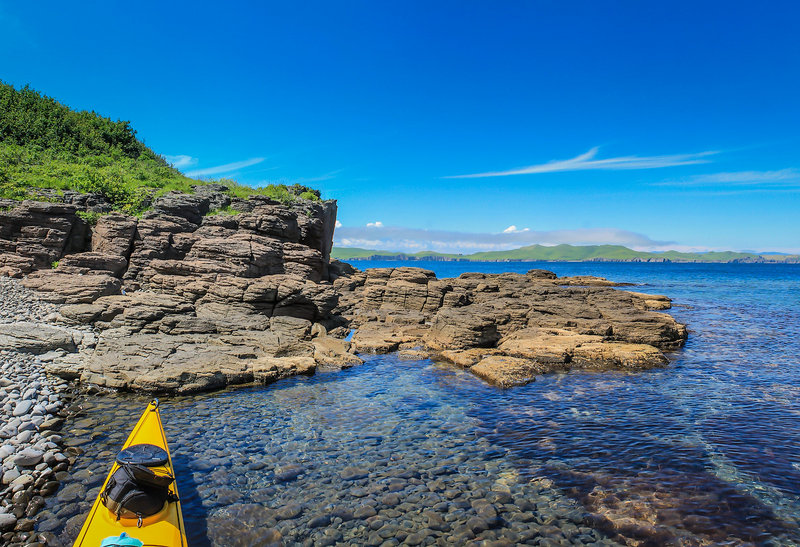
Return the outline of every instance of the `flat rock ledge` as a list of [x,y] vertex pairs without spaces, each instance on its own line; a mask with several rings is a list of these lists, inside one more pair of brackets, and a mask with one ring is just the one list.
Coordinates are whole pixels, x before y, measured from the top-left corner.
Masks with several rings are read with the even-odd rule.
[[[402,359],[430,358],[464,367],[479,377],[502,388],[526,384],[542,374],[576,369],[637,371],[669,364],[664,352],[682,347],[687,331],[669,315],[651,310],[669,308],[668,297],[618,290],[606,279],[590,278],[559,278],[546,270],[520,274],[465,274],[455,279],[437,279],[432,272],[417,268],[391,268],[360,271],[333,263],[334,281],[318,283],[283,273],[251,279],[222,275],[211,278],[184,277],[180,282],[125,294],[100,295],[89,302],[57,305],[48,325],[22,322],[0,325],[0,347],[39,354],[48,352],[44,370],[61,378],[113,389],[169,393],[191,393],[245,384],[273,382],[290,376],[353,366],[364,362],[358,354],[397,352]],[[48,274],[61,277],[66,286],[53,285],[53,291],[73,292],[65,274]],[[353,330],[351,341],[343,338]]]
[[687,337],[687,329],[668,315],[651,311],[669,309],[672,303],[668,297],[620,290],[613,287],[628,285],[590,276],[560,278],[547,270],[531,270],[526,275],[466,273],[455,279],[437,279],[433,272],[417,268],[400,267],[368,270],[364,272],[351,271],[333,283],[341,295],[336,312],[344,316],[356,331],[352,339],[356,351],[366,353],[413,352],[417,359],[422,355],[463,367],[489,382],[503,388],[526,384],[542,374],[576,369],[633,371],[665,366],[669,361],[663,352],[681,348]]

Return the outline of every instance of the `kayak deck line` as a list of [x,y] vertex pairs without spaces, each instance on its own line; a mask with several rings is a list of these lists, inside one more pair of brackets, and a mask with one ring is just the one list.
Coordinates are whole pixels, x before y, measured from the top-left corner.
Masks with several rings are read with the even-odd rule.
[[[99,547],[104,540],[113,537],[119,537],[124,531],[130,538],[140,540],[144,547],[187,547],[186,536],[180,502],[178,498],[177,484],[174,480],[168,489],[176,501],[167,501],[159,512],[139,518],[119,517],[102,503],[102,495],[98,495],[75,542],[73,547]],[[160,415],[158,400],[153,400],[148,406],[124,443],[123,450],[137,444],[148,444],[157,446],[166,452],[167,460],[165,464],[149,468],[157,474],[175,476],[174,469]],[[105,491],[112,476],[120,467],[119,463],[115,460],[101,489],[101,493]]]

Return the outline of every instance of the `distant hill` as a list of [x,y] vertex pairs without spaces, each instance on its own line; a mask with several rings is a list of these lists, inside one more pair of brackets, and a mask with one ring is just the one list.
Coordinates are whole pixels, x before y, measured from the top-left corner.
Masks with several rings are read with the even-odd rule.
[[800,263],[800,255],[787,255],[743,253],[729,251],[721,252],[688,253],[675,251],[655,252],[636,251],[623,246],[613,245],[574,246],[565,244],[553,246],[545,246],[536,244],[506,251],[497,251],[481,252],[466,255],[439,253],[426,251],[410,254],[387,251],[337,247],[332,250],[331,257],[340,260],[365,260],[372,259],[395,260],[489,261],[608,261],[631,262],[689,262]]
[[[103,194],[115,209],[135,214],[145,209],[153,198],[173,190],[192,194],[193,186],[214,181],[199,181],[185,176],[137,138],[136,132],[128,121],[114,121],[95,112],[77,111],[27,86],[18,89],[0,81],[0,199],[23,199],[58,200],[59,195],[68,190]],[[300,185],[268,185],[262,188],[254,188],[224,180],[232,195],[243,198],[253,194],[261,194],[283,201],[299,199],[319,200],[319,192]]]

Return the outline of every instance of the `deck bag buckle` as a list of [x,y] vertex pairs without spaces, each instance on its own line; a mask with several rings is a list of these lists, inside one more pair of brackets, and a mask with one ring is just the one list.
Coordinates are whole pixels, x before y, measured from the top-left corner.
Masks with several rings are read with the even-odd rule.
[[175,478],[168,474],[160,474],[145,466],[134,464],[123,464],[113,473],[101,495],[102,502],[118,518],[137,519],[140,524],[142,518],[156,514],[164,507],[165,503],[177,501],[177,497],[169,491],[169,487]]

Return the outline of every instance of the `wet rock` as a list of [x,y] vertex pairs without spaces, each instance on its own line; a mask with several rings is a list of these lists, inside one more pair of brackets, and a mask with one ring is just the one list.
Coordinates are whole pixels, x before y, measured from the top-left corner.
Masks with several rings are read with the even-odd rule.
[[216,502],[221,505],[230,505],[235,503],[242,499],[242,493],[237,490],[232,489],[223,487],[216,490],[215,494]]
[[4,532],[9,530],[13,530],[17,523],[17,517],[12,514],[4,513],[0,513],[0,531]]
[[34,483],[35,479],[33,475],[26,473],[21,474],[10,483],[12,487],[16,487],[25,488],[29,486]]
[[370,505],[362,505],[355,510],[353,514],[354,518],[359,519],[366,519],[375,516],[377,513],[374,507]]
[[31,448],[26,448],[17,454],[14,460],[15,465],[22,467],[32,467],[38,464],[42,461],[44,453],[42,451]]
[[334,506],[329,512],[330,518],[334,519],[338,518],[345,522],[353,520],[354,516],[354,512],[346,507],[340,506]]
[[401,501],[400,496],[395,493],[391,493],[382,497],[380,501],[384,505],[391,507],[398,505]]
[[349,481],[361,479],[365,478],[369,476],[369,471],[363,468],[355,467],[346,467],[341,471],[339,475],[341,479]]
[[277,482],[286,482],[294,480],[305,472],[305,468],[303,466],[295,464],[289,464],[276,469],[274,477]]
[[282,520],[294,519],[301,515],[303,511],[303,507],[299,504],[295,503],[289,503],[282,506],[276,511],[276,516]]
[[330,525],[331,519],[330,515],[317,515],[312,517],[308,522],[308,528],[317,528]]
[[540,374],[545,370],[533,360],[497,355],[489,355],[470,369],[474,374],[501,388],[508,388],[527,384],[535,380],[536,374]]
[[57,496],[58,502],[66,503],[75,502],[84,499],[86,494],[86,489],[84,485],[80,483],[70,483],[58,492]]
[[478,534],[485,531],[489,529],[490,527],[489,523],[484,519],[479,517],[472,517],[467,521],[466,525],[469,530],[474,534]]

